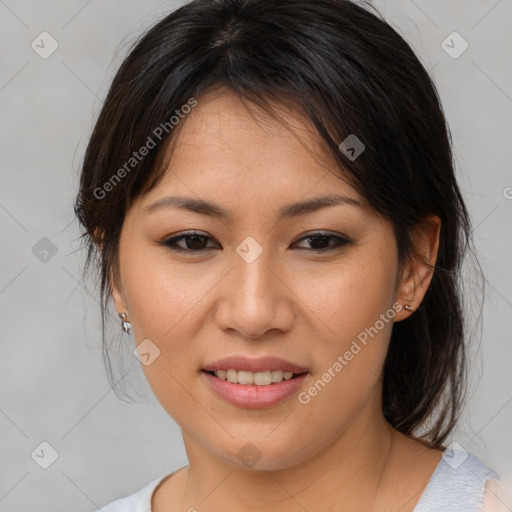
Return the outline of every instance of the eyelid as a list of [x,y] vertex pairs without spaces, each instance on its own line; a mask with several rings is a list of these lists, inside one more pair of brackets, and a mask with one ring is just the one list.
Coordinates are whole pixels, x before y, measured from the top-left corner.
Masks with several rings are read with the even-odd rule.
[[192,236],[200,236],[205,238],[209,241],[214,239],[213,237],[205,232],[197,230],[191,230],[177,233],[166,237],[158,243],[176,252],[191,254],[200,254],[205,252],[211,250],[211,248],[199,249],[201,250],[184,249],[178,246],[176,246],[177,242]]
[[309,231],[307,232],[302,234],[297,240],[301,240],[305,238],[310,238],[316,236],[329,236],[342,238],[347,240],[351,239],[346,235],[342,233],[326,230],[318,229],[316,230]]
[[[307,232],[303,234],[291,244],[292,246],[302,241],[313,238],[317,236],[337,239],[337,243],[322,249],[299,248],[299,249],[318,254],[331,252],[341,248],[347,245],[351,245],[354,243],[351,238],[341,233],[320,229]],[[175,234],[167,237],[158,243],[173,251],[190,255],[197,255],[212,251],[213,247],[208,247],[196,250],[179,247],[177,243],[182,240],[196,235],[207,239],[208,241],[215,240],[213,237],[205,232],[197,230],[192,230]]]
[[329,238],[333,238],[337,239],[338,243],[334,245],[324,249],[303,249],[311,252],[311,251],[319,253],[333,251],[342,247],[346,245],[353,244],[353,240],[349,237],[341,233],[334,232],[325,230],[316,230],[309,232],[305,233],[292,244],[292,245],[302,241],[306,239],[314,238],[316,236],[324,236]]

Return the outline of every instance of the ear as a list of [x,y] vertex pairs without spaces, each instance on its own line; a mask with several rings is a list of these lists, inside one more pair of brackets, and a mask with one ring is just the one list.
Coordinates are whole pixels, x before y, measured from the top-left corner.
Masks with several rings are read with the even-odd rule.
[[[127,305],[125,300],[124,295],[120,287],[117,283],[121,282],[118,269],[116,270],[112,268],[110,269],[109,280],[110,286],[116,311],[119,313],[128,311]],[[93,238],[96,245],[100,254],[103,249],[103,235],[102,231],[98,228],[96,228],[93,233]]]
[[[439,217],[435,215],[429,215],[421,220],[414,229],[412,234],[413,254],[410,260],[404,264],[397,288],[396,297],[396,302],[400,303],[402,308],[396,312],[395,321],[400,321],[410,316],[419,306],[430,284],[434,271],[434,267],[437,257],[441,226],[441,221]],[[412,311],[408,311],[403,307],[407,304],[412,307]]]
[[[120,283],[120,277],[118,272],[116,273],[115,270],[111,269],[110,274],[110,284],[112,292],[112,295],[116,311],[119,313],[128,312],[127,302],[124,295],[121,283],[119,286],[116,282]],[[115,273],[117,276],[117,279],[113,277]]]
[[[114,301],[114,306],[118,313],[126,313],[128,310],[122,289],[123,286],[116,284],[122,282],[119,273],[119,269],[110,268],[109,279],[110,288],[112,291],[112,297]],[[93,233],[93,238],[96,245],[100,254],[100,256],[103,251],[103,234],[97,227]]]

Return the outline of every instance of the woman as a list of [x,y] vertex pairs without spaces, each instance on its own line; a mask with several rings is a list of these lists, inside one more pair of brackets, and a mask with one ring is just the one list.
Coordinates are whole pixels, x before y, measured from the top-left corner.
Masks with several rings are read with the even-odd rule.
[[76,208],[89,249],[87,263],[99,256],[103,314],[111,297],[125,332],[131,334],[146,377],[160,403],[181,427],[190,465],[150,483],[132,495],[103,507],[103,511],[253,510],[308,511],[476,511],[488,504],[499,475],[458,444],[444,445],[460,414],[465,392],[465,329],[459,285],[461,260],[472,239],[469,217],[454,176],[449,136],[437,93],[428,75],[406,42],[381,17],[347,0],[194,0],[167,16],[144,35],[124,61],[108,93],[85,156]]

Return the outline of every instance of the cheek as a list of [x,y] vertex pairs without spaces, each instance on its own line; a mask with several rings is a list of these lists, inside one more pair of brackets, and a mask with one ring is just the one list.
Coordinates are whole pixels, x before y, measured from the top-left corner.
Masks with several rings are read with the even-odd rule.
[[150,338],[164,343],[169,338],[176,339],[175,333],[194,323],[193,319],[198,313],[201,301],[208,289],[212,288],[217,280],[215,276],[203,273],[198,269],[192,269],[195,265],[178,264],[167,255],[164,250],[156,250],[152,247],[145,249],[133,249],[123,263],[123,281],[129,303],[130,316],[133,321],[135,339]]
[[397,269],[392,248],[381,245],[374,251],[360,252],[328,267],[313,277],[308,274],[300,282],[300,296],[306,298],[307,310],[317,332],[319,342],[315,344],[315,358],[318,363],[315,378],[321,380],[309,396],[318,401],[317,405],[326,410],[328,415],[340,416],[340,410],[330,408],[342,398],[343,406],[352,411],[369,395],[376,384],[384,363],[393,325],[394,284]]
[[[373,251],[356,251],[351,255],[334,263],[320,267],[316,273],[304,272],[294,285],[301,292],[297,293],[319,321],[319,325],[323,325],[325,333],[331,340],[334,336],[344,344],[365,329],[374,325],[381,315],[387,312],[391,316],[390,308],[394,301],[394,287],[397,268],[392,249],[380,245]],[[338,342],[338,349],[342,347]]]
[[168,402],[173,402],[175,393],[168,390],[179,391],[179,382],[187,382],[197,371],[197,358],[190,357],[190,342],[195,338],[199,324],[200,305],[206,291],[213,286],[215,279],[210,284],[208,275],[201,282],[183,270],[184,266],[178,266],[167,257],[164,251],[138,247],[125,247],[124,257],[121,261],[121,272],[136,345],[144,343],[152,348],[152,353],[158,355],[147,365],[141,365],[147,379],[157,396]]
[[379,383],[387,352],[393,324],[393,291],[394,279],[393,266],[357,262],[339,269],[323,279],[316,280],[316,284],[303,282],[304,290],[315,290],[310,307],[315,313],[319,343],[315,343],[316,370],[299,399],[303,417],[321,415],[322,428],[325,439],[334,438],[345,428],[352,418],[356,418],[372,397],[378,401]]

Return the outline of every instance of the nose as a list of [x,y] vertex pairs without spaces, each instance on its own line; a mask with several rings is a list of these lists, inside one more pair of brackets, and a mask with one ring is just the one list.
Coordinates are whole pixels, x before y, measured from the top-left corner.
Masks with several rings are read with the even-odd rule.
[[252,339],[264,339],[268,334],[275,336],[277,331],[285,332],[291,328],[295,319],[294,295],[292,290],[277,262],[271,259],[270,250],[265,250],[252,262],[247,261],[236,253],[234,255],[232,268],[227,275],[219,291],[218,303],[215,313],[216,324],[222,329],[236,331],[244,337]]

